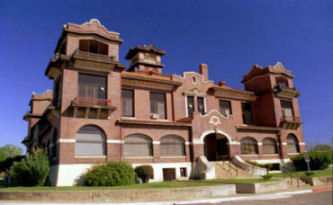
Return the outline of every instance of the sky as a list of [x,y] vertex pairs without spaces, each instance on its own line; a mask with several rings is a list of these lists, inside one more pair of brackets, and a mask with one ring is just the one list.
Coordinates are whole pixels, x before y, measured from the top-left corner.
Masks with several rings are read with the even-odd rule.
[[273,65],[279,61],[295,75],[294,86],[302,93],[298,99],[303,125],[304,138],[307,143],[332,143],[333,133],[333,0],[327,0],[205,0],[189,1],[182,0],[104,1],[29,1],[1,0],[0,5],[0,145],[11,144],[22,146],[21,141],[27,134],[27,122],[22,119],[24,114],[29,110],[29,101],[33,92],[40,93],[53,87],[53,82],[44,75],[47,64],[54,55],[54,50],[64,24],[70,22],[81,24],[95,17],[111,31],[119,32],[124,42],[120,48],[120,62],[129,65],[124,58],[129,48],[137,45],[152,44],[168,52],[161,60],[165,65],[164,72],[180,74],[185,71],[197,71],[200,63],[208,64],[210,78],[216,82],[225,80],[228,86],[242,89],[242,76],[248,73],[252,65],[257,64],[262,66]]

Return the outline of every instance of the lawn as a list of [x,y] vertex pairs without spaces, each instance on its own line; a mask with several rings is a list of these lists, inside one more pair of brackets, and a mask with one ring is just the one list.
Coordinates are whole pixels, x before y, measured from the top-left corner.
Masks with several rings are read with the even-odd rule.
[[205,186],[211,186],[222,185],[218,183],[206,182],[202,182],[200,181],[196,182],[190,181],[192,182],[161,182],[142,184],[137,184],[121,186],[107,187],[93,187],[83,186],[61,187],[0,187],[0,191],[83,191],[88,190],[86,191],[95,190],[122,190],[129,189],[127,190],[134,189],[151,189],[172,188],[190,187]]
[[263,180],[265,179],[257,178],[252,178],[248,179],[218,179],[206,180],[210,182],[223,183],[257,183],[270,182],[275,181],[278,179]]
[[[332,169],[330,168],[328,168],[324,170],[311,171],[314,172],[314,176],[313,174],[312,177],[318,177],[333,176]],[[272,174],[274,178],[282,178],[286,175],[283,173],[276,173]],[[289,173],[295,174],[295,173],[299,174],[300,177],[306,176],[305,173],[307,171],[299,171],[295,172],[291,172]]]

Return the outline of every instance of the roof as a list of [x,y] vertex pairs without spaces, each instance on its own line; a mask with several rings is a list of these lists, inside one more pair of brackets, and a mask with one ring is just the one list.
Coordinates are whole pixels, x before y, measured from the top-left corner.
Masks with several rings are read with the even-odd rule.
[[162,56],[166,54],[166,51],[164,50],[159,49],[155,46],[151,44],[148,45],[140,46],[133,47],[135,48],[130,48],[130,49],[125,58],[126,59],[128,60],[132,58],[136,53],[142,51],[140,52],[144,52],[156,54]]

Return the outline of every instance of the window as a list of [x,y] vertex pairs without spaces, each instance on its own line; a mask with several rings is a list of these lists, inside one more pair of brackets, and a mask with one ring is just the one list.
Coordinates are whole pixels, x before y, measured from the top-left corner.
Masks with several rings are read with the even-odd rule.
[[290,101],[285,100],[281,100],[281,104],[282,116],[291,117],[293,117],[294,116],[292,102]]
[[150,101],[151,113],[157,115],[157,118],[162,119],[166,119],[166,111],[165,94],[163,93],[155,93],[151,92],[150,95]]
[[204,98],[202,97],[197,97],[197,102],[198,110],[203,116],[205,113],[205,107]]
[[245,155],[254,154],[258,154],[258,148],[257,141],[254,139],[250,137],[246,137],[241,140],[241,154]]
[[263,154],[274,154],[278,153],[278,149],[277,144],[275,139],[271,138],[265,138],[263,141]]
[[97,54],[104,55],[108,55],[108,45],[104,43],[94,40],[80,40],[79,43],[79,50],[82,51]]
[[61,102],[61,80],[59,80],[55,82],[54,87],[54,95],[53,104],[54,102],[55,107],[59,107]]
[[194,97],[192,96],[187,96],[187,105],[188,117],[192,117],[193,116],[194,108]]
[[246,124],[254,124],[253,122],[252,109],[251,104],[247,103],[243,103],[242,105],[242,109],[243,115],[242,114],[243,119],[243,123]]
[[290,153],[299,153],[299,144],[297,139],[295,135],[291,134],[290,133],[287,137],[287,152]]
[[129,117],[134,117],[134,94],[133,90],[127,90],[123,89],[122,92],[122,116]]
[[184,140],[180,137],[172,135],[164,137],[163,137],[160,142],[160,156],[185,156],[185,144]]
[[220,106],[220,110],[221,114],[227,116],[232,114],[231,103],[230,101],[222,100],[220,100],[219,103]]
[[288,87],[288,80],[284,78],[280,77],[277,77],[276,80],[276,84],[280,86],[281,87]]
[[183,177],[187,177],[187,169],[185,167],[181,167],[183,168],[180,168],[180,176]]
[[57,130],[55,127],[52,138],[52,143],[53,145],[51,151],[51,156],[52,158],[57,157],[57,141],[58,135]]
[[148,137],[144,135],[140,134],[135,134],[125,137],[124,142],[124,156],[130,156],[134,157],[139,156],[137,157],[144,156],[151,156],[153,155],[152,146],[152,140]]
[[75,156],[102,156],[106,155],[106,138],[104,132],[99,128],[95,126],[89,125],[83,127],[78,131],[76,135],[75,152]]
[[107,81],[105,76],[100,76],[85,74],[79,73],[79,87],[78,85],[79,91],[79,95],[80,97],[93,98],[99,98],[106,99],[106,83]]

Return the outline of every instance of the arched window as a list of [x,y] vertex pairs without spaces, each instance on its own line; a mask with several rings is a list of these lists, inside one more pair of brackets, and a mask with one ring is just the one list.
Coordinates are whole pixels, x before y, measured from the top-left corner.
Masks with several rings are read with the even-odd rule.
[[258,147],[257,142],[254,138],[248,137],[246,137],[241,140],[241,154],[245,155],[250,154],[258,154]]
[[79,43],[79,50],[81,51],[98,54],[103,55],[108,55],[108,45],[99,41],[93,40],[80,40]]
[[288,80],[282,77],[277,77],[276,80],[276,84],[282,87],[288,87]]
[[81,128],[80,128],[76,135],[75,151],[75,155],[78,156],[102,156],[106,155],[106,138],[104,133],[101,129],[96,126],[90,125],[88,125]]
[[287,152],[290,153],[299,153],[299,144],[297,139],[295,135],[291,134],[290,133],[287,137]]
[[274,154],[278,153],[278,149],[276,140],[272,138],[271,138],[268,137],[263,140],[263,154]]
[[160,156],[185,156],[185,141],[180,137],[173,135],[163,137],[160,141]]
[[153,155],[152,148],[152,140],[148,137],[144,135],[140,134],[133,134],[126,137],[125,136],[124,143],[124,156],[130,156],[134,157],[139,156],[151,156]]

